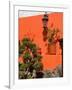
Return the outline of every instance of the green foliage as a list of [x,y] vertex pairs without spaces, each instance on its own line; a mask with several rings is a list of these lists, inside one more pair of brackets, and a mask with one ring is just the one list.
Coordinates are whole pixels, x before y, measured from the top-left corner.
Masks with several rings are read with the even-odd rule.
[[24,71],[28,66],[27,64],[22,63],[20,64],[19,62],[19,69],[20,71]]
[[[42,55],[38,52],[39,48],[37,47],[35,43],[33,43],[29,38],[25,38],[20,42],[19,43],[19,57],[20,55],[23,59],[24,63],[20,63],[19,61],[19,78],[22,79],[28,79],[35,78],[39,78],[46,77],[44,78],[57,77],[62,77],[63,75],[62,70],[62,66],[59,66],[52,70],[47,70],[43,72],[43,64],[41,63]],[[49,38],[49,40],[54,38],[53,37],[53,35],[57,32],[53,31],[55,32],[51,32],[51,36],[49,36],[48,40]],[[54,41],[50,40],[52,41],[47,41],[51,43]]]
[[36,44],[32,43],[31,42],[29,46],[31,48],[29,49],[33,52],[31,53],[35,53],[37,50]]
[[[22,79],[22,78],[27,79],[31,78],[36,78],[36,73],[36,72],[41,71],[43,70],[43,66],[41,62],[41,58],[42,58],[41,54],[40,54],[36,51],[38,51],[38,48],[34,42],[33,44],[33,40],[32,42],[29,38],[25,38],[22,40],[23,41],[19,43],[19,48],[20,56],[22,56],[24,63],[19,63],[19,78]],[[42,76],[41,75],[41,77],[42,77]],[[34,77],[34,76],[35,76],[35,77]]]
[[29,38],[25,38],[22,40],[23,46],[29,47],[29,46],[31,42]]
[[62,77],[63,75],[62,70],[62,66],[60,65],[56,67],[56,72],[57,72],[59,77]]
[[52,76],[52,71],[50,70],[46,70],[44,76],[46,78],[51,78]]
[[32,59],[31,62],[34,64],[38,59],[36,57]]
[[19,56],[22,55],[25,49],[25,47],[19,40]]
[[42,58],[41,54],[37,54],[37,59],[40,61]]
[[54,69],[52,70],[48,70],[44,71],[45,75],[44,73],[44,77],[48,78],[57,77],[62,77],[63,75],[62,71],[62,67],[63,66],[59,65]]
[[37,71],[39,71],[43,69],[43,66],[41,62],[36,61],[33,65],[33,68]]
[[26,78],[24,76],[24,72],[19,70],[19,79],[21,79]]
[[25,52],[24,56],[23,57],[24,60],[31,60],[32,58],[32,57],[29,52]]

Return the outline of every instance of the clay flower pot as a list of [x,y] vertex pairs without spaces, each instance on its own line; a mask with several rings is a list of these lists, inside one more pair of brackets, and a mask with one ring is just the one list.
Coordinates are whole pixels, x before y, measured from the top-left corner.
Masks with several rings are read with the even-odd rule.
[[56,55],[56,43],[52,43],[48,44],[48,54],[52,55]]

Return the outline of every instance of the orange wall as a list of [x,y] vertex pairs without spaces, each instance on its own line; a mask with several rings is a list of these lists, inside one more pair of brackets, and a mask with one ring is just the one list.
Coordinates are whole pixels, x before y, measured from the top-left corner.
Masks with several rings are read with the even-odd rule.
[[[43,59],[42,57],[43,66],[44,64],[44,69],[51,69],[55,68],[58,64],[62,64],[62,61],[60,53],[59,45],[58,42],[56,46],[57,46],[56,50],[57,48],[57,52],[56,55],[50,55],[46,54],[47,48],[45,46],[45,42],[43,41],[43,37],[42,33],[43,29],[43,25],[42,21],[43,15],[38,15],[36,16],[24,17],[20,17],[19,20],[19,40],[22,40],[25,36],[29,36],[29,37],[34,39],[34,42],[41,48]],[[52,28],[50,29],[54,28],[59,29],[61,32],[61,36],[63,36],[63,13],[50,13],[52,14],[48,14],[49,18],[48,24],[48,28]],[[20,59],[19,57],[19,61],[22,61],[21,57]]]

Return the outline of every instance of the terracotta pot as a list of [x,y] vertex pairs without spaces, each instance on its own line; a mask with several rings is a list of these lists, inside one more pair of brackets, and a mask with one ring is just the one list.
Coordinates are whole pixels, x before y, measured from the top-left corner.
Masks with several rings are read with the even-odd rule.
[[52,44],[48,44],[48,54],[52,55],[56,55],[56,43],[50,43]]

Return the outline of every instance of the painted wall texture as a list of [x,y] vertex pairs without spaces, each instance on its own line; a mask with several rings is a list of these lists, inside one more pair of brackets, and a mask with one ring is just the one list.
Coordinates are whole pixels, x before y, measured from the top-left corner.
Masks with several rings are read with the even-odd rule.
[[[19,40],[21,40],[26,36],[34,40],[35,43],[41,48],[42,56],[43,56],[42,61],[44,68],[44,70],[49,69],[53,69],[57,66],[61,64],[62,64],[62,59],[61,50],[58,42],[56,45],[56,55],[49,55],[47,52],[47,48],[45,46],[45,42],[43,40],[43,34],[42,36],[43,28],[43,22],[42,21],[43,15],[35,15],[33,16],[23,17],[19,17],[19,31],[18,29],[19,33],[19,37],[18,35]],[[47,27],[48,25],[48,28],[53,29],[54,29],[54,28],[59,30],[61,33],[58,34],[62,34],[59,36],[63,37],[63,13],[56,13],[58,12],[53,13],[55,12],[48,14],[49,19],[48,23]],[[19,60],[21,63],[23,61],[21,57],[20,56]]]

